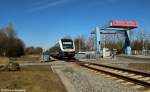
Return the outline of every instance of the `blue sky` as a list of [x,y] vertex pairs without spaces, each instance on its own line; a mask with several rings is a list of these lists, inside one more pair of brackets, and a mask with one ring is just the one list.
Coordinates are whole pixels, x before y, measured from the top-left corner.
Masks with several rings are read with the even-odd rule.
[[40,46],[46,48],[48,48],[55,44],[55,40],[56,41],[61,38],[69,35],[73,37],[79,36],[80,34],[88,36],[93,29],[98,25],[102,25],[106,24],[111,20],[133,20],[138,22],[139,23],[139,27],[132,31],[139,32],[144,30],[146,32],[150,32],[150,1],[148,0],[0,0],[0,27],[5,27],[10,22],[12,22],[14,27],[18,34],[18,37],[22,39],[25,42],[26,46]]

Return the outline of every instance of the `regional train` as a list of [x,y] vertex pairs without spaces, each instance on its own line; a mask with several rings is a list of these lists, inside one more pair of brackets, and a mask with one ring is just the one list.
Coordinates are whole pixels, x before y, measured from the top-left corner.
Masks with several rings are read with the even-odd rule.
[[52,57],[63,58],[74,58],[75,54],[75,45],[73,40],[71,39],[67,39],[63,38],[65,39],[61,39],[55,44],[57,45],[55,45],[51,48],[50,49],[50,54]]

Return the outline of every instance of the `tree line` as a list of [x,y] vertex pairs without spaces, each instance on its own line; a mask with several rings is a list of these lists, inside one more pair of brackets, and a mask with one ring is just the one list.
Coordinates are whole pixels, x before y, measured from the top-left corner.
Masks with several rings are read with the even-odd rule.
[[40,54],[42,53],[43,49],[40,47],[36,47],[30,46],[32,47],[26,47],[25,50],[25,54],[27,55]]
[[[79,36],[75,38],[74,39],[76,50],[77,52],[82,51],[94,51],[95,49],[95,37],[89,36],[90,37],[84,36]],[[113,49],[111,48],[116,49],[118,50],[118,53],[123,53],[124,41],[124,40],[123,36],[121,36],[114,40],[113,37],[114,36],[109,35],[109,38],[108,39],[104,38],[107,40],[103,40],[100,42],[102,47]],[[132,40],[131,38],[131,46],[132,50],[142,50],[143,48],[143,46],[146,50],[150,50],[150,39],[149,41],[150,37],[149,39],[143,38],[145,39],[144,41],[142,37],[141,37],[141,34],[135,34],[138,35],[139,38],[137,39]]]
[[5,27],[0,29],[0,56],[13,57],[19,57],[26,54],[40,54],[42,52],[42,48],[40,47],[25,47],[25,43],[19,38],[18,39],[17,34],[12,24],[10,23],[9,25]]
[[12,25],[13,24],[9,24],[7,27],[3,28],[0,29],[0,55],[2,56],[13,57],[17,57],[23,55],[24,55],[24,49],[25,45],[23,41],[16,36],[17,34],[14,29]]

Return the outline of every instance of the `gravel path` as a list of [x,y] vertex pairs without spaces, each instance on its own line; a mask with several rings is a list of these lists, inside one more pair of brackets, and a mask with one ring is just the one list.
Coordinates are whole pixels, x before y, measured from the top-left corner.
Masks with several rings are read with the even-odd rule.
[[67,68],[61,71],[69,78],[69,79],[74,86],[76,88],[77,92],[139,92],[139,91],[129,88],[126,87],[122,85],[116,83],[111,80],[109,80],[105,78],[104,77],[94,73],[93,72],[88,70],[84,68],[76,67],[70,67],[68,68]]

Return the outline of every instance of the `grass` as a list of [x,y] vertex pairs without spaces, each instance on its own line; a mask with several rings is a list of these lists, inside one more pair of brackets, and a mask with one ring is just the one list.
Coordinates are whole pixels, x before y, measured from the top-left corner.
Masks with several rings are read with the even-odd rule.
[[9,62],[9,58],[5,57],[0,57],[0,64],[7,64]]
[[19,63],[39,63],[40,61],[40,55],[24,55],[26,56],[22,56],[17,58],[10,58],[4,57],[0,57],[0,64],[8,64],[9,61],[13,61]]
[[11,71],[4,71],[0,72],[0,89],[25,89],[26,91],[27,92],[66,92],[66,91],[58,76],[54,73],[52,71],[49,65],[44,66],[42,65],[43,66],[37,65],[39,66],[25,66],[21,68],[21,71],[9,72]]
[[128,67],[140,70],[143,70],[150,71],[150,64],[148,63],[132,63],[128,64]]
[[40,61],[40,55],[24,55],[26,56],[22,56],[18,58],[11,58],[11,61],[14,61],[20,63],[39,63]]

